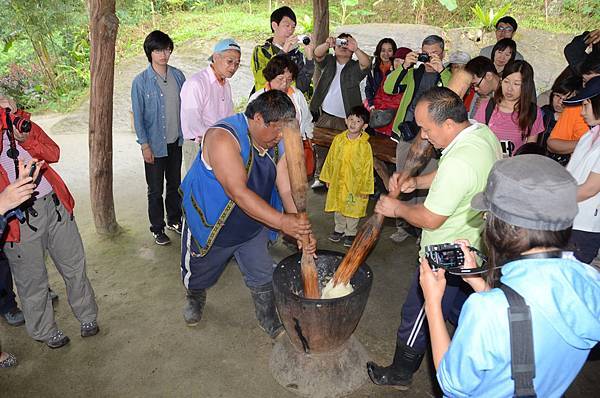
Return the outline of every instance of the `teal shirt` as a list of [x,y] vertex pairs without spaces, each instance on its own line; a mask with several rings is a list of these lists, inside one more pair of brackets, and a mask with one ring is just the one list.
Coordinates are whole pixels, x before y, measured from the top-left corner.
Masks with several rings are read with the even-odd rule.
[[484,190],[486,185],[489,173],[495,161],[501,158],[501,146],[496,136],[487,126],[477,123],[463,130],[456,137],[443,151],[438,166],[437,173],[433,180],[424,204],[425,208],[436,214],[449,217],[438,229],[423,229],[421,244],[419,255],[423,255],[425,246],[443,243],[452,243],[457,239],[468,239],[474,247],[481,248],[481,234],[483,226],[483,218],[480,212],[471,208],[471,201],[474,195]]

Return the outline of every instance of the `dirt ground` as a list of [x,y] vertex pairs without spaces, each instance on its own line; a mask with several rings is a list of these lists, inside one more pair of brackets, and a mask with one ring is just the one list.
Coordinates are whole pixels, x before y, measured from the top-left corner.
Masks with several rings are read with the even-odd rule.
[[[174,244],[162,248],[154,244],[148,229],[144,174],[141,156],[130,126],[130,88],[133,77],[146,66],[145,57],[139,56],[119,64],[115,78],[115,105],[113,142],[114,168],[114,190],[116,213],[122,232],[112,239],[95,234],[89,200],[87,120],[88,104],[69,114],[51,114],[34,117],[51,135],[61,147],[61,162],[55,166],[76,197],[76,217],[86,247],[89,275],[98,300],[100,335],[84,340],[79,335],[79,324],[72,315],[66,299],[64,284],[54,268],[49,266],[50,285],[61,295],[55,309],[58,325],[73,339],[69,345],[59,350],[52,350],[28,337],[23,327],[13,328],[0,321],[0,333],[3,348],[16,354],[19,360],[18,368],[0,371],[0,397],[232,397],[295,397],[276,383],[269,370],[269,359],[273,342],[258,328],[250,295],[233,261],[217,285],[209,291],[206,309],[201,324],[193,329],[184,325],[181,314],[185,294],[179,276],[180,247],[175,234],[170,234]],[[374,283],[366,310],[355,334],[376,361],[388,364],[393,352],[401,305],[413,274],[417,248],[413,238],[396,245],[387,238],[394,231],[393,222],[388,220],[377,246],[367,261],[374,271]],[[369,382],[351,397],[438,397],[429,358],[417,373],[412,389],[405,392],[375,386]],[[414,48],[425,35],[438,28],[404,25],[348,26],[368,50],[373,48],[382,31],[393,37],[401,37]],[[177,46],[171,61],[188,75],[204,66],[212,43],[191,41]],[[321,248],[343,251],[343,247],[326,241],[333,224],[331,215],[323,216],[324,195],[310,192],[309,197],[309,212]],[[567,394],[568,398],[596,396],[600,382],[600,362],[588,362]],[[249,67],[251,43],[243,43],[242,65],[232,81],[235,98],[244,98],[249,91],[252,82]],[[463,31],[447,33],[452,45],[475,49]],[[282,259],[292,252],[279,243],[271,250],[275,259]],[[565,35],[547,41],[535,34],[539,43],[550,43],[558,48],[569,40]],[[545,74],[555,76],[563,65],[546,62]],[[522,47],[526,58],[536,50],[534,45]]]

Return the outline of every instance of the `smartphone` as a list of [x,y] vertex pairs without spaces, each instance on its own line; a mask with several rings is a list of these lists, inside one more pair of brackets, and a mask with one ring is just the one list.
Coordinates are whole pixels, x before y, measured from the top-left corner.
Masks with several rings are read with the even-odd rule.
[[35,163],[33,163],[30,170],[29,175],[29,177],[33,177],[33,176],[35,173],[37,166],[37,164]]

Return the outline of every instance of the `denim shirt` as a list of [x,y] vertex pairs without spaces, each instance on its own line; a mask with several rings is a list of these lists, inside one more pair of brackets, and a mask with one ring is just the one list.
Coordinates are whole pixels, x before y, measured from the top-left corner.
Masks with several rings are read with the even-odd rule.
[[[157,76],[150,63],[145,71],[136,76],[133,82],[131,92],[132,109],[134,120],[134,126],[137,137],[137,141],[140,145],[149,144],[155,157],[167,157],[166,128],[165,101],[163,94],[157,82]],[[180,91],[185,79],[184,74],[176,68],[169,66],[169,70],[173,75]],[[183,137],[181,126],[179,126],[179,135],[178,144],[181,146],[183,142]]]

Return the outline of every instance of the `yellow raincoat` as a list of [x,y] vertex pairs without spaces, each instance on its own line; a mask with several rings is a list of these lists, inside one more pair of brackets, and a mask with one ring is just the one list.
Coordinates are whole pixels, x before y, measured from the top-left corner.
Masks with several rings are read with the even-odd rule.
[[373,157],[368,134],[364,132],[357,138],[353,140],[347,138],[347,130],[335,136],[330,148],[319,178],[323,182],[329,183],[329,188],[326,200],[325,211],[330,212],[338,212],[347,217],[360,218],[366,215],[366,210],[368,202],[368,195],[374,193]]

